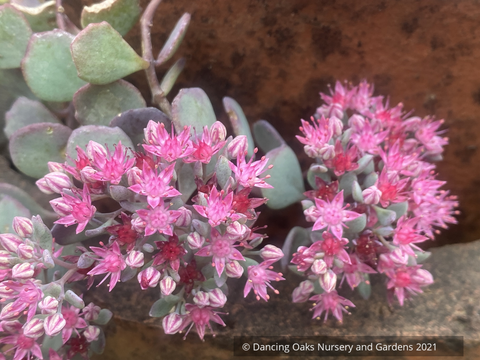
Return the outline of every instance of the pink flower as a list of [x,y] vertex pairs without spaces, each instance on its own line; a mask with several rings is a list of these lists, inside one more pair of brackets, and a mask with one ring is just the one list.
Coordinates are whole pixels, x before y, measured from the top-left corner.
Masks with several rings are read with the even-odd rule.
[[320,230],[326,228],[330,231],[340,240],[342,239],[343,227],[347,227],[343,223],[346,221],[350,221],[355,219],[361,215],[361,214],[352,211],[344,210],[347,206],[343,207],[344,198],[343,190],[336,195],[334,199],[330,202],[319,199],[315,199],[316,207],[313,206],[305,211],[305,215],[312,219],[314,219],[315,223],[313,227],[313,231]]
[[330,96],[320,92],[320,95],[325,104],[320,107],[316,110],[318,114],[328,117],[335,116],[340,119],[343,118],[343,113],[348,107],[350,103],[351,99],[355,92],[354,90],[348,90],[347,86],[343,86],[338,80],[335,85],[335,90],[330,89]]
[[203,257],[208,257],[212,256],[213,265],[216,269],[219,276],[220,277],[224,270],[226,262],[230,261],[239,260],[245,260],[241,253],[235,248],[235,244],[236,240],[232,240],[227,234],[222,236],[216,229],[211,229],[211,235],[212,239],[210,240],[208,245],[200,249],[195,255]]
[[[261,160],[253,162],[253,155],[248,162],[245,162],[245,154],[237,155],[237,166],[230,162],[229,163],[230,168],[236,174],[235,178],[238,183],[243,186],[253,188],[253,187],[266,188],[274,188],[263,180],[267,179],[271,176],[268,175],[263,178],[257,178],[265,171],[264,169],[267,164],[268,160],[264,155]],[[270,169],[272,166],[271,164],[268,168]]]
[[108,148],[108,146],[106,152],[100,144],[90,141],[87,147],[87,152],[92,158],[93,167],[94,167],[96,171],[91,177],[98,181],[109,181],[113,184],[118,184],[124,173],[133,166],[135,159],[127,156],[128,149],[123,146],[120,140],[115,147],[113,155]]
[[172,227],[175,222],[180,216],[182,212],[175,210],[168,210],[162,202],[162,206],[158,206],[153,209],[147,210],[143,209],[137,210],[137,213],[145,225],[145,236],[149,236],[157,232],[165,234],[171,236],[173,235]]
[[157,171],[151,167],[147,162],[143,162],[143,169],[141,177],[139,179],[140,183],[130,186],[129,189],[141,195],[147,196],[147,202],[153,209],[159,205],[163,198],[169,198],[181,195],[181,193],[172,186],[169,185],[172,180],[175,164],[171,164],[163,170],[157,176]]
[[97,286],[101,285],[110,275],[109,291],[112,291],[115,286],[120,279],[121,271],[126,268],[126,264],[124,259],[121,253],[119,246],[117,242],[113,242],[111,248],[102,247],[104,248],[90,246],[90,249],[98,256],[103,258],[99,260],[99,264],[89,271],[87,275],[97,275],[107,273],[107,274],[103,279]]
[[403,307],[404,300],[418,293],[422,293],[421,287],[429,285],[433,283],[433,276],[427,271],[421,268],[421,264],[416,266],[399,268],[393,273],[386,273],[390,278],[387,284],[387,289],[389,289],[389,299],[391,302],[394,293],[400,303]]
[[159,251],[154,257],[153,267],[154,266],[160,265],[166,262],[173,270],[178,271],[180,264],[180,260],[187,252],[183,246],[179,242],[178,235],[174,234],[169,237],[168,241],[156,241],[155,244],[159,250]]
[[385,167],[378,178],[377,187],[381,194],[380,203],[383,207],[387,207],[391,203],[396,203],[406,201],[407,199],[405,192],[403,191],[407,184],[409,180],[408,178],[400,179],[397,173],[393,171],[387,171]]
[[348,284],[352,290],[361,283],[365,281],[364,274],[375,273],[377,272],[369,266],[361,262],[356,255],[350,255],[351,264],[344,264],[343,271],[344,269],[344,277],[341,282],[346,278]]
[[420,250],[417,246],[413,245],[413,244],[422,242],[429,239],[428,238],[419,234],[415,227],[418,221],[418,218],[407,219],[404,215],[397,221],[397,226],[394,233],[393,240],[393,244],[397,245],[404,251],[415,258],[415,254],[413,248]]
[[24,334],[20,322],[19,324],[14,326],[17,333],[12,335],[6,336],[0,339],[0,344],[7,344],[12,345],[8,351],[12,351],[15,350],[15,353],[12,360],[20,360],[25,358],[29,359],[32,355],[37,357],[39,359],[43,359],[43,358],[40,346],[36,341],[36,339],[29,337]]
[[307,122],[302,119],[302,125],[300,129],[306,137],[296,136],[301,143],[305,145],[305,151],[307,155],[314,158],[322,156],[326,149],[325,148],[333,135],[333,130],[331,126],[329,126],[329,120],[323,116],[315,122],[315,120],[312,116],[311,121],[313,122],[313,126]]
[[186,304],[185,307],[187,311],[187,315],[185,317],[181,326],[181,330],[185,328],[190,324],[191,324],[186,333],[184,339],[187,335],[193,326],[195,324],[198,335],[202,341],[204,339],[205,331],[206,326],[208,326],[213,335],[213,330],[209,322],[212,321],[223,326],[227,326],[225,324],[218,314],[219,313],[215,311],[210,307],[200,307],[196,305],[192,304]]
[[319,318],[325,310],[325,316],[324,321],[326,321],[330,311],[341,323],[343,320],[343,312],[349,313],[348,312],[345,307],[355,307],[355,305],[350,301],[338,295],[337,291],[332,291],[313,296],[309,299],[316,302],[316,303],[312,309],[314,313],[312,318]]
[[327,165],[330,168],[332,168],[336,176],[341,176],[346,172],[356,170],[359,165],[355,162],[357,159],[358,151],[356,146],[352,146],[346,151],[344,151],[342,143],[337,139],[334,149],[335,155],[332,159],[324,160],[326,166]]
[[437,131],[440,126],[444,123],[444,120],[434,121],[430,118],[426,118],[422,120],[418,129],[415,133],[415,137],[421,142],[424,147],[426,155],[437,155],[443,153],[443,146],[448,144],[448,138],[438,136],[446,131]]
[[354,132],[351,137],[352,143],[356,145],[359,150],[364,153],[377,154],[380,152],[380,145],[384,140],[388,134],[388,131],[378,131],[381,130],[377,127],[372,126],[368,120],[365,120],[362,127],[352,126]]
[[178,159],[188,156],[195,150],[192,146],[190,139],[190,127],[185,126],[182,132],[177,136],[172,125],[171,135],[166,131],[164,123],[157,123],[151,120],[150,120],[147,126],[144,130],[146,144],[142,145],[146,151],[163,159],[169,162],[173,162]]
[[76,231],[77,234],[83,231],[90,220],[96,212],[96,207],[91,204],[90,193],[88,187],[84,184],[82,196],[77,189],[72,189],[72,193],[77,196],[70,195],[62,191],[62,198],[54,202],[54,200],[50,201],[51,204],[54,211],[62,217],[54,223],[70,226],[77,223],[78,225]]
[[216,136],[219,133],[217,128],[212,125],[210,132],[207,126],[204,127],[201,140],[196,134],[195,140],[193,140],[192,144],[194,151],[188,156],[183,160],[188,163],[199,161],[207,165],[210,161],[212,156],[218,152],[224,145],[226,141],[221,141],[221,137]]
[[252,289],[255,295],[257,300],[263,299],[267,302],[270,297],[267,293],[267,286],[273,290],[277,295],[279,292],[271,286],[270,281],[278,281],[285,280],[282,276],[282,274],[266,269],[271,269],[272,260],[268,260],[270,261],[265,261],[258,265],[250,266],[248,268],[248,279],[245,286],[244,291],[244,298],[248,295]]
[[142,290],[146,290],[149,286],[153,288],[157,286],[161,276],[160,272],[153,267],[152,268],[151,266],[146,269],[141,271],[137,276],[137,279],[140,285]]
[[[209,219],[209,223],[213,228],[230,219],[234,222],[242,217],[237,214],[232,210],[232,206],[233,198],[234,197],[233,192],[229,192],[224,198],[224,191],[217,192],[219,191],[214,187],[211,191],[207,200],[206,198],[207,206],[197,205],[192,205],[195,209],[200,215]],[[199,196],[207,197],[203,193],[199,193]]]
[[79,316],[80,309],[71,306],[69,307],[62,307],[62,314],[65,321],[65,325],[62,331],[62,339],[64,344],[69,340],[74,330],[78,337],[79,333],[77,329],[82,329],[88,326],[87,325],[86,321]]
[[336,258],[345,264],[350,264],[350,255],[346,252],[345,247],[348,243],[348,239],[344,238],[337,239],[331,234],[327,232],[323,232],[322,236],[324,240],[322,241],[318,241],[319,245],[319,250],[325,254],[323,259],[326,263],[329,268],[333,267],[333,262],[335,258]]

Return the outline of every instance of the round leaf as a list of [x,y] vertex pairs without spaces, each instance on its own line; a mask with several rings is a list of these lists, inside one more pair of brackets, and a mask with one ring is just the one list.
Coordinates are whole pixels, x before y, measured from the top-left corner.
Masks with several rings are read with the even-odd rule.
[[267,181],[274,188],[262,188],[262,196],[268,198],[267,206],[273,209],[280,209],[288,206],[304,198],[303,194],[305,191],[301,169],[297,157],[290,147],[284,145],[268,152],[265,156],[269,159],[268,164],[272,164],[273,168],[264,173],[272,176]]
[[27,21],[23,15],[10,4],[6,4],[1,6],[0,7],[0,68],[7,69],[20,67],[21,61],[25,54],[32,31]]
[[148,122],[151,120],[164,123],[167,130],[171,129],[171,123],[168,117],[163,112],[156,108],[148,107],[149,108],[134,109],[123,112],[111,120],[109,126],[114,127],[116,126],[122,129],[130,138],[137,148],[137,150],[140,149],[144,139],[144,130],[147,126]]
[[10,110],[5,115],[6,121],[6,125],[4,130],[7,137],[11,137],[12,134],[19,129],[25,126],[36,123],[60,123],[57,117],[50,112],[43,104],[38,101],[31,100],[25,97],[20,97],[15,102]]
[[42,32],[52,30],[56,27],[56,4],[55,0],[51,0],[33,7],[16,4],[12,4],[15,8],[23,13],[31,28],[33,32]]
[[117,31],[123,36],[133,27],[139,18],[141,10],[137,0],[105,0],[105,1],[89,6],[84,7],[81,16],[81,24],[84,29],[89,23],[99,23],[103,21],[107,22]]
[[72,132],[70,128],[60,124],[46,123],[39,123],[26,126],[15,132],[10,139],[9,149],[13,162],[18,169],[27,175],[36,178],[40,178],[49,172],[47,164],[49,161],[58,162],[65,162],[65,147],[69,137]]
[[182,131],[185,126],[191,126],[191,133],[195,134],[195,128],[198,135],[202,132],[204,126],[211,126],[217,120],[211,103],[206,93],[201,88],[189,88],[187,89],[181,89],[173,101],[172,106],[172,115],[175,128],[178,133]]
[[83,125],[109,125],[112,119],[117,115],[127,110],[139,108],[144,108],[146,105],[145,101],[139,91],[131,84],[123,80],[118,81],[105,85],[94,85],[88,84],[78,90],[75,94],[73,99],[76,112],[74,117]]
[[228,97],[224,97],[223,102],[224,108],[228,115],[233,128],[234,135],[245,135],[248,140],[248,155],[249,157],[253,156],[254,144],[252,135],[248,121],[242,109],[238,103],[233,99]]
[[89,141],[92,140],[104,146],[108,146],[110,150],[114,150],[114,145],[121,141],[123,146],[133,149],[133,145],[131,139],[127,136],[123,130],[117,127],[113,128],[95,125],[87,125],[76,129],[72,132],[68,142],[66,152],[69,157],[73,159],[77,158],[76,146],[80,146],[84,151]]
[[12,232],[12,223],[14,217],[19,216],[30,218],[31,215],[28,209],[22,205],[19,201],[9,196],[1,194],[0,197],[0,233],[7,233]]
[[74,93],[86,83],[78,78],[69,48],[74,36],[64,31],[56,29],[56,30],[35,34],[31,37],[25,57],[22,62],[22,69],[26,82],[35,94],[40,98],[47,101],[62,102],[72,100]]
[[48,220],[52,221],[57,218],[56,214],[43,208],[27,193],[23,190],[13,185],[6,183],[0,183],[0,195],[7,195],[21,203],[25,207],[29,210],[32,215],[40,215],[44,220]]
[[112,26],[106,22],[102,22],[97,24],[90,24],[77,35],[71,46],[72,56],[80,78],[93,84],[101,85],[111,83],[137,71],[148,68],[149,62],[141,58]]
[[261,149],[266,153],[285,144],[285,142],[281,136],[272,125],[268,122],[264,120],[258,120],[253,126],[253,133],[255,140]]

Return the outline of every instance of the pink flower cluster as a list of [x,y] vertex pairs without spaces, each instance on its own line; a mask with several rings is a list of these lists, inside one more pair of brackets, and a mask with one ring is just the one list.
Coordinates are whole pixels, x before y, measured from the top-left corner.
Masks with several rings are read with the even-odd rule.
[[307,278],[293,292],[293,302],[314,301],[314,319],[325,313],[325,321],[330,312],[341,322],[346,309],[355,305],[337,294],[337,289],[345,280],[352,289],[357,287],[362,294],[368,296],[369,274],[382,273],[386,275],[389,302],[395,295],[401,305],[414,294],[421,293],[423,287],[433,282],[432,275],[420,265],[420,259],[425,257],[418,244],[433,238],[440,228],[446,228],[448,223],[455,223],[457,199],[441,188],[446,183],[437,179],[433,162],[441,159],[443,148],[448,142],[439,129],[443,121],[427,117],[423,119],[404,112],[402,103],[391,108],[382,96],[373,96],[373,86],[364,81],[357,86],[337,84],[330,94],[320,94],[324,102],[310,122],[302,120],[302,136],[297,136],[307,155],[316,160],[309,170],[309,181],[314,189],[304,194],[308,199],[303,202],[307,221],[313,222],[308,243],[298,248],[291,261]]
[[[64,259],[78,269],[73,276],[73,281],[88,278],[89,285],[93,285],[93,275],[103,275],[100,284],[107,280],[111,292],[120,281],[136,277],[142,289],[160,287],[160,299],[153,305],[150,315],[162,318],[166,333],[173,333],[195,326],[201,340],[210,321],[224,325],[216,310],[225,304],[226,279],[246,276],[245,297],[252,291],[257,299],[269,300],[268,287],[278,294],[269,282],[284,280],[281,274],[272,271],[272,264],[283,257],[283,251],[269,244],[260,251],[253,249],[260,245],[265,236],[255,232],[253,226],[259,214],[256,209],[268,199],[251,197],[253,188],[270,188],[263,173],[270,168],[265,157],[247,159],[247,136],[227,137],[225,126],[219,122],[204,128],[200,134],[185,126],[181,132],[168,131],[164,124],[150,121],[144,130],[145,140],[143,150],[137,151],[127,148],[119,142],[113,150],[91,140],[84,150],[77,146],[77,159],[71,159],[64,164],[49,163],[51,172],[36,182],[39,188],[46,193],[59,193],[60,197],[51,201],[52,208],[59,216],[56,224],[67,226],[76,225],[76,233],[85,232],[86,237],[109,233],[109,242],[88,248],[80,247],[81,256],[69,256]],[[119,204],[109,213],[99,213],[98,209],[103,198],[114,199]],[[261,255],[260,264],[248,256]]]
[[[61,277],[47,284],[38,279],[41,273],[56,266],[54,260],[61,256],[62,248],[48,247],[38,240],[45,236],[45,228],[39,216],[31,219],[16,216],[13,221],[13,228],[17,234],[0,234],[0,344],[6,345],[0,353],[0,359],[11,358],[15,360],[34,358],[43,359],[40,345],[49,337],[60,336],[63,344],[62,350],[50,350],[50,359],[70,359],[78,354],[88,359],[89,344],[98,340],[102,330],[97,323],[102,310],[105,316],[108,312],[91,303],[86,307],[81,297],[64,287],[65,283],[70,280],[76,269],[72,268]],[[83,347],[79,347],[78,343],[83,343]]]

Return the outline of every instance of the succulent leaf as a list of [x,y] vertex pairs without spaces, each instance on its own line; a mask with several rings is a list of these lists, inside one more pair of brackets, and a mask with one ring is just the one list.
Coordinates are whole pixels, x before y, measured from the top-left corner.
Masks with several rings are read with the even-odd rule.
[[292,257],[292,254],[296,252],[299,246],[307,246],[311,243],[308,230],[302,227],[297,226],[292,228],[286,238],[282,248],[284,255],[280,262],[283,269],[285,269],[289,263]]
[[152,317],[162,317],[168,314],[173,307],[178,302],[169,298],[173,295],[170,295],[166,297],[158,300],[153,304],[150,310],[149,315]]
[[180,45],[182,41],[187,29],[190,22],[191,16],[189,13],[185,13],[178,21],[169,37],[167,41],[164,45],[158,56],[157,61],[158,64],[162,64],[169,60],[173,55]]
[[13,217],[20,216],[29,218],[31,215],[29,210],[17,200],[14,198],[4,194],[0,194],[0,233],[9,233],[13,231],[12,226]]
[[204,126],[212,126],[216,120],[216,117],[211,103],[206,93],[201,88],[188,88],[186,89],[181,89],[173,101],[172,106],[172,112],[173,122],[177,133],[181,132],[185,126],[191,126],[191,133],[194,134],[195,132],[200,135]]
[[61,102],[72,100],[74,93],[86,83],[78,77],[70,52],[70,45],[74,38],[73,35],[61,30],[56,29],[51,31],[34,34],[31,38],[24,58],[22,62],[22,71],[28,85],[31,89],[40,99],[48,101]]
[[82,11],[81,18],[81,26],[84,28],[91,23],[99,23],[103,21],[107,22],[117,31],[123,36],[133,27],[139,18],[141,11],[138,0],[105,0],[105,1],[89,6],[85,6]]
[[176,81],[178,77],[183,70],[185,65],[185,58],[181,58],[175,62],[165,75],[161,82],[160,87],[162,90],[165,96],[170,92]]
[[47,163],[50,161],[57,162],[65,162],[65,147],[72,132],[71,129],[61,124],[47,123],[39,123],[26,126],[20,129],[13,134],[10,139],[9,149],[12,160],[16,167],[26,175],[36,178],[40,178],[49,172]]
[[7,4],[0,6],[0,69],[20,68],[21,61],[25,54],[32,31],[27,21],[21,12],[17,10],[10,4]]
[[112,26],[105,21],[100,23],[90,24],[76,36],[75,40],[71,43],[71,52],[79,77],[84,80],[93,84],[100,85],[111,83],[137,71],[145,69],[149,66],[149,62],[141,58]]
[[262,151],[266,153],[285,144],[285,142],[281,136],[273,126],[268,122],[264,120],[260,120],[253,124],[253,134],[256,142],[259,146]]
[[140,108],[144,108],[146,104],[140,92],[131,84],[123,80],[119,80],[106,85],[96,85],[88,84],[79,89],[75,94],[73,100],[76,112],[74,117],[83,125],[101,125],[108,126],[113,118],[127,110]]
[[30,195],[21,189],[13,185],[6,183],[0,183],[0,195],[7,195],[12,198],[16,200],[29,210],[32,215],[39,215],[46,221],[50,221],[56,219],[57,215],[54,213],[45,209],[38,204]]
[[14,132],[25,126],[36,123],[60,123],[57,117],[50,112],[41,102],[29,99],[25,97],[19,97],[14,103],[9,111],[5,115],[6,125],[4,131],[7,137],[11,137]]
[[13,3],[12,4],[13,7],[22,12],[29,24],[33,32],[43,32],[47,31],[52,30],[56,27],[56,4],[55,0],[51,0],[32,7]]
[[297,157],[291,148],[286,145],[283,145],[268,152],[265,156],[269,159],[268,164],[274,166],[263,174],[271,175],[267,182],[274,188],[262,188],[262,196],[268,198],[267,206],[273,209],[280,209],[288,206],[304,198],[303,194],[305,191],[301,169]]

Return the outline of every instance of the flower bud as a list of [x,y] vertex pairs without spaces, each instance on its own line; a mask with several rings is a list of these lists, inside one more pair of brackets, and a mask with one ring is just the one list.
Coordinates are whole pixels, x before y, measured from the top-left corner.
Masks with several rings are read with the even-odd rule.
[[66,324],[66,320],[64,319],[62,314],[56,313],[55,314],[48,316],[45,320],[44,325],[45,333],[49,336],[55,336],[61,332],[65,326]]
[[17,292],[10,287],[8,286],[4,283],[0,283],[0,296],[1,298],[10,299],[16,298],[16,296]]
[[72,186],[69,176],[64,173],[60,172],[52,172],[44,176],[45,180],[50,189],[56,193],[61,193],[64,188],[71,188]]
[[12,225],[14,230],[20,237],[24,238],[28,238],[32,236],[33,232],[33,224],[31,220],[27,218],[23,217],[14,217]]
[[329,120],[329,126],[331,129],[334,135],[339,136],[342,134],[343,128],[343,124],[341,120],[337,117],[336,116],[332,116]]
[[160,277],[161,275],[159,271],[152,267],[148,267],[148,268],[140,272],[137,277],[139,283],[143,291],[149,287],[156,287],[159,281],[160,281]]
[[398,265],[406,265],[408,262],[408,254],[401,249],[399,248],[394,249],[389,255],[390,260],[394,263]]
[[362,194],[364,199],[364,203],[367,204],[378,204],[382,195],[382,191],[380,191],[376,186],[372,186],[368,188],[364,190],[363,190]]
[[75,307],[79,309],[83,309],[85,306],[85,304],[82,298],[76,294],[71,290],[68,290],[65,294],[65,300],[69,303]]
[[194,296],[193,300],[194,302],[194,303],[200,307],[210,306],[210,301],[209,296],[206,292],[200,291]]
[[31,259],[33,257],[34,251],[33,247],[30,246],[25,244],[20,244],[17,249],[17,254],[20,259],[25,260]]
[[82,313],[84,316],[85,320],[90,321],[95,321],[98,317],[101,310],[102,309],[98,306],[97,306],[92,302],[87,305],[87,306],[83,308]]
[[247,150],[248,148],[248,138],[244,135],[238,135],[228,144],[227,149],[227,153],[229,158],[236,158],[239,156],[243,156]]
[[178,209],[179,213],[180,211],[180,215],[177,219],[175,223],[176,226],[181,227],[189,227],[192,221],[192,212],[183,206]]
[[38,305],[41,310],[42,315],[43,314],[53,314],[57,312],[59,303],[58,302],[54,297],[50,296],[46,296]]
[[137,251],[131,251],[128,255],[126,259],[126,264],[132,268],[139,268],[143,266],[144,264],[144,256],[143,252]]
[[208,293],[209,298],[210,306],[220,308],[224,306],[227,300],[227,298],[221,289],[217,288],[212,291]]
[[95,179],[95,176],[97,172],[93,167],[89,166],[85,166],[80,172],[80,175],[82,182],[87,183],[94,183],[98,180]]
[[26,324],[23,329],[23,334],[28,337],[35,339],[36,339],[43,335],[44,333],[44,321],[38,318],[34,318],[27,323]]
[[162,324],[165,334],[174,334],[178,332],[181,328],[183,323],[183,319],[179,314],[175,313],[172,313],[163,318]]
[[16,279],[29,279],[33,277],[34,273],[34,267],[32,264],[28,263],[20,263],[15,265],[12,269],[12,277]]
[[40,191],[46,194],[53,194],[56,192],[52,191],[52,190],[47,183],[45,178],[41,178],[35,182],[36,185]]
[[10,333],[10,334],[15,333],[19,333],[22,328],[23,324],[16,320],[12,321],[3,321],[0,323],[0,327],[1,327],[3,332]]
[[319,278],[319,282],[322,287],[326,292],[330,292],[334,290],[336,286],[337,279],[337,275],[330,269],[324,275]]
[[19,245],[23,243],[23,240],[19,237],[16,235],[7,233],[5,234],[0,234],[0,244],[3,248],[11,253],[16,253],[16,251]]
[[13,258],[11,254],[7,251],[3,250],[0,250],[0,269],[5,269],[3,270],[10,269],[11,267],[11,261]]
[[351,116],[348,121],[349,126],[354,129],[354,131],[358,132],[362,130],[365,124],[365,119],[363,116],[356,114],[352,116]]
[[162,294],[166,296],[172,294],[176,287],[176,283],[171,276],[165,276],[160,282],[160,289]]
[[70,215],[72,213],[73,209],[70,205],[66,204],[63,198],[58,198],[54,199],[49,202],[53,209],[55,213],[62,217]]
[[47,165],[50,173],[55,172],[60,172],[64,173],[64,166],[62,163],[54,162],[48,162]]
[[[143,233],[146,227],[146,222],[139,217],[137,217],[132,219],[131,224],[132,229],[136,231],[138,233]],[[145,250],[145,251],[149,252],[146,250]],[[147,245],[146,243],[145,245]]]
[[431,273],[424,269],[418,269],[415,274],[411,275],[412,280],[421,284],[422,285],[429,285],[433,283],[434,282],[433,277]]
[[335,148],[334,146],[329,144],[326,144],[320,149],[319,154],[324,160],[329,160],[334,158],[335,156]]
[[314,260],[311,266],[311,269],[314,274],[318,275],[322,275],[326,273],[328,269],[326,262],[322,259],[317,259],[315,260]]
[[282,250],[275,246],[271,245],[266,245],[260,252],[260,256],[265,260],[270,260],[277,261],[284,257]]
[[228,234],[236,238],[243,238],[248,229],[248,227],[244,225],[239,223],[238,221],[235,221],[229,225],[226,230]]
[[243,274],[244,270],[242,266],[240,265],[238,261],[234,260],[226,263],[226,268],[225,266],[227,276],[231,278],[240,278]]
[[220,142],[225,140],[227,133],[226,127],[221,122],[217,121],[210,127],[210,136],[213,144],[217,144]]
[[127,181],[129,186],[132,186],[136,184],[141,183],[142,179],[141,181],[142,170],[136,167],[134,167],[127,170]]
[[314,287],[313,283],[309,280],[304,280],[306,281],[301,282],[297,288],[295,288],[292,294],[292,302],[296,303],[305,302],[307,301],[311,293],[314,289]]
[[187,241],[191,249],[197,249],[201,248],[205,241],[205,238],[198,233],[196,232],[194,232],[187,236]]
[[23,308],[19,308],[14,302],[10,302],[3,307],[0,313],[0,321],[9,320],[14,320],[18,318],[22,315],[22,312]]
[[105,148],[100,144],[96,142],[91,140],[87,145],[86,150],[87,157],[91,160],[96,156],[103,157],[103,158],[107,157],[107,152]]
[[91,342],[90,343],[97,340],[100,334],[100,330],[97,326],[88,326],[83,333],[83,336],[86,338],[87,342]]

